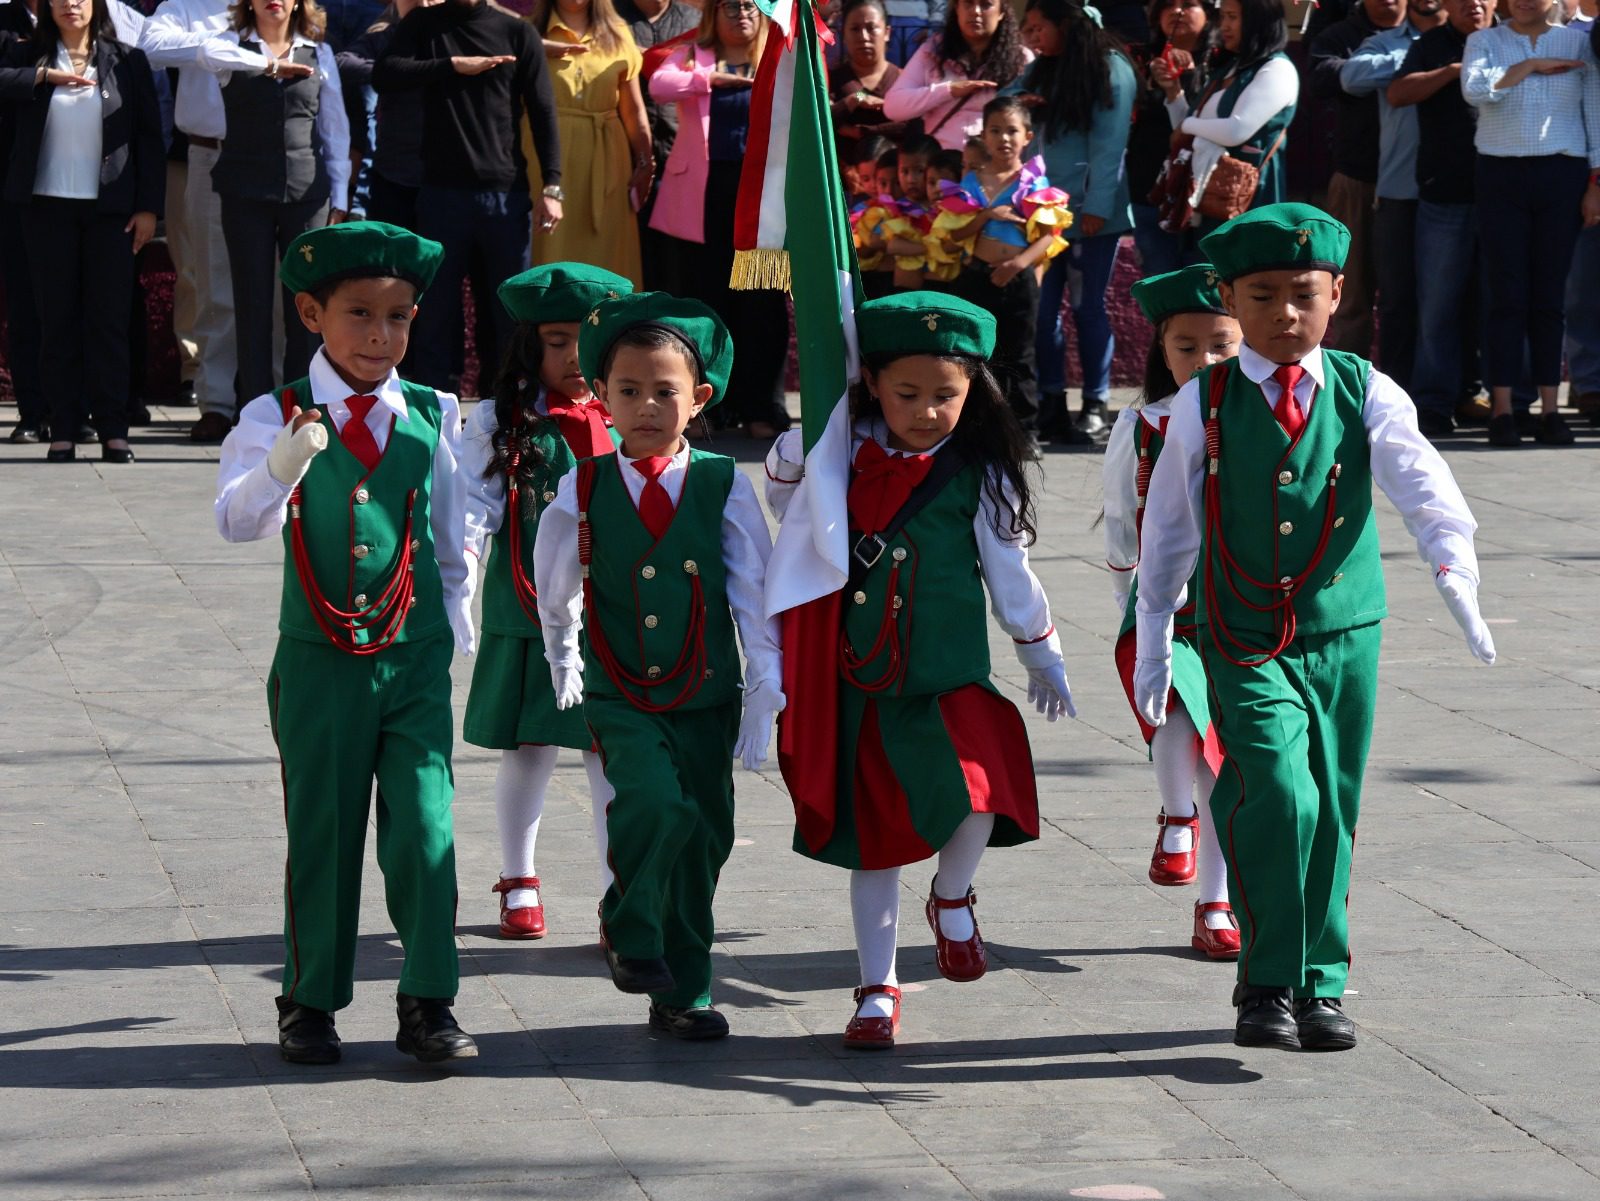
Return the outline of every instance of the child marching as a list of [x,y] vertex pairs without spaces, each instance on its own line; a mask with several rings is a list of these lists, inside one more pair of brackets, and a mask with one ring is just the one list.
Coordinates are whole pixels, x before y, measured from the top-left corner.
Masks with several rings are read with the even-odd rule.
[[[1106,555],[1121,625],[1116,645],[1116,664],[1131,703],[1135,652],[1134,598],[1143,512],[1153,468],[1161,452],[1178,384],[1199,369],[1235,356],[1239,339],[1238,323],[1223,309],[1214,269],[1206,263],[1135,282],[1132,295],[1154,328],[1140,401],[1120,413],[1109,438],[1103,469]],[[1173,688],[1168,698],[1166,723],[1157,729],[1134,712],[1154,765],[1162,803],[1158,835],[1148,874],[1153,883],[1171,887],[1199,882],[1190,946],[1212,959],[1231,960],[1239,954],[1239,937],[1228,900],[1226,872],[1208,802],[1222,757],[1210,721],[1205,675],[1194,628],[1195,583],[1190,581],[1187,604],[1176,614],[1172,653]]]
[[1211,688],[1211,713],[1226,760],[1211,797],[1241,928],[1235,1043],[1333,1051],[1355,1045],[1356,1027],[1341,1009],[1350,960],[1346,905],[1356,822],[1376,699],[1380,624],[1387,611],[1372,502],[1375,483],[1398,509],[1475,656],[1492,664],[1494,644],[1478,610],[1473,516],[1442,458],[1418,431],[1415,407],[1401,388],[1356,355],[1320,348],[1331,315],[1339,304],[1349,232],[1312,205],[1275,203],[1233,219],[1201,241],[1220,278],[1223,303],[1241,324],[1239,358],[1209,366],[1179,390],[1146,503],[1137,606],[1136,706],[1150,725],[1163,724],[1175,676],[1174,619],[1198,565],[1200,645]]
[[406,955],[398,987],[398,1048],[428,1063],[477,1055],[476,1046],[451,1015],[459,976],[455,938],[456,880],[451,812],[453,723],[450,670],[453,647],[470,654],[473,640],[466,586],[459,408],[455,397],[402,381],[397,374],[419,298],[439,267],[443,248],[392,225],[354,221],[309,231],[291,242],[280,269],[302,323],[324,341],[305,378],[248,402],[223,447],[215,512],[222,537],[238,543],[283,534],[285,557],[278,644],[268,683],[269,714],[281,758],[288,843],[284,890],[286,961],[278,1004],[280,1054],[293,1063],[332,1063],[341,1055],[333,1014],[351,1001],[361,876],[370,799],[378,783],[377,839],[387,903]]
[[[792,703],[783,720],[780,762],[797,811],[796,851],[848,870],[861,978],[843,1040],[849,1048],[892,1047],[901,1020],[896,958],[901,868],[939,856],[924,912],[935,938],[939,972],[952,981],[975,981],[987,971],[984,944],[974,919],[972,885],[985,847],[1013,845],[1038,838],[1038,808],[1031,753],[1021,716],[991,683],[984,588],[1028,675],[1030,700],[1052,720],[1074,711],[1047,599],[1027,560],[1035,510],[1025,471],[1027,438],[986,363],[995,348],[995,318],[968,302],[926,290],[868,302],[856,310],[864,385],[855,393],[848,509],[852,565],[845,588],[785,614],[784,686]],[[779,515],[805,508],[800,434],[781,437],[768,457],[768,502]],[[771,575],[807,569],[798,554],[791,563],[774,556]]]
[[[538,607],[558,708],[581,705],[615,793],[606,823],[614,879],[602,902],[602,929],[612,981],[622,992],[650,994],[649,1025],[681,1039],[725,1037],[729,1024],[712,1005],[713,895],[733,840],[733,755],[753,769],[765,760],[773,720],[784,704],[778,643],[761,609],[770,538],[754,489],[730,458],[690,448],[682,435],[690,420],[723,396],[735,353],[726,329],[710,308],[661,293],[644,293],[603,302],[583,319],[579,347],[582,372],[609,410],[621,441],[616,454],[586,460],[562,480],[542,517],[535,549]],[[748,670],[742,687],[735,625]]]
[[603,891],[611,880],[605,861],[605,809],[612,795],[580,708],[558,709],[545,659],[534,582],[533,550],[542,511],[554,500],[557,483],[579,460],[610,454],[615,449],[609,419],[578,368],[579,322],[601,301],[633,292],[629,279],[582,263],[555,263],[525,272],[501,284],[498,298],[517,324],[493,398],[476,406],[464,433],[464,474],[467,481],[466,549],[475,565],[492,543],[484,580],[481,638],[464,720],[464,741],[503,752],[494,787],[503,868],[493,890],[500,895],[499,933],[507,939],[542,939],[547,929],[535,851],[547,790],[561,746],[581,751],[588,778]]

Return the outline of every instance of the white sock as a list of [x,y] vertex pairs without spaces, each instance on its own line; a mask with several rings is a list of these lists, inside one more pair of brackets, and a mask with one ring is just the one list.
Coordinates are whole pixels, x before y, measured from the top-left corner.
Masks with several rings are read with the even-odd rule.
[[[535,852],[546,792],[557,759],[557,748],[552,746],[526,745],[504,751],[494,785],[502,855],[502,878],[536,876]],[[530,907],[539,903],[538,890],[520,887],[504,894],[508,908]]]
[[[1196,807],[1194,795],[1197,765],[1201,762],[1195,727],[1187,712],[1179,705],[1169,709],[1166,725],[1157,729],[1151,744],[1151,752],[1164,812],[1170,817],[1183,819],[1195,817]],[[1168,825],[1163,829],[1162,850],[1170,854],[1193,850],[1192,831],[1188,826]]]
[[[1203,903],[1229,900],[1226,863],[1221,850],[1209,799],[1216,778],[1202,759],[1196,775],[1198,809],[1200,818],[1200,838],[1197,854],[1197,870],[1198,900]],[[1216,911],[1205,914],[1207,926],[1212,929],[1232,928],[1228,914]]]
[[600,895],[604,895],[614,879],[608,858],[607,812],[615,793],[604,773],[600,755],[596,752],[584,751],[583,762],[588,778],[590,791],[593,827],[598,858]]
[[[898,985],[896,969],[897,929],[900,898],[900,868],[857,870],[851,872],[851,904],[861,981],[864,986],[876,984]],[[863,1017],[892,1017],[893,998],[878,992],[864,999],[856,1012]]]
[[[965,897],[974,879],[994,826],[994,814],[975,813],[966,817],[939,853],[939,867],[933,882],[934,896],[947,900],[957,900]],[[944,936],[955,941],[965,941],[973,936],[975,929],[970,906],[954,909],[936,908],[940,929]]]

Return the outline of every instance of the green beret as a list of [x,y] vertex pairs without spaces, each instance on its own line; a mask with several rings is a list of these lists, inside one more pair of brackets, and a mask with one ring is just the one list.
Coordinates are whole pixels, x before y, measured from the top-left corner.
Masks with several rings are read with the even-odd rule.
[[664,330],[676,336],[692,353],[698,367],[699,381],[711,384],[714,390],[707,407],[722,400],[733,366],[734,348],[726,326],[712,309],[699,301],[677,297],[665,292],[639,292],[601,301],[582,318],[579,341],[580,369],[592,387],[601,376],[607,354],[619,338],[630,329],[649,327]]
[[1226,315],[1217,286],[1220,277],[1217,269],[1208,263],[1189,265],[1179,270],[1145,278],[1132,284],[1131,294],[1148,321],[1157,325],[1171,316],[1187,313],[1209,313]]
[[507,279],[497,290],[500,302],[515,321],[534,324],[549,322],[580,322],[599,302],[631,294],[634,289],[629,279],[598,267],[572,262],[560,262],[537,267]]
[[1350,231],[1340,222],[1315,206],[1301,203],[1278,203],[1255,209],[1231,220],[1201,239],[1200,247],[1215,266],[1222,280],[1230,282],[1253,273],[1278,270],[1326,270],[1336,275],[1342,272],[1350,241]]
[[351,278],[392,277],[411,281],[420,296],[432,282],[443,258],[443,246],[397,226],[375,221],[353,221],[309,230],[297,236],[291,243],[279,268],[282,283],[294,293],[311,291],[321,286]]
[[858,307],[855,314],[861,355],[904,354],[965,355],[987,360],[994,350],[996,325],[993,315],[971,303],[944,293],[929,291],[912,291],[869,300]]

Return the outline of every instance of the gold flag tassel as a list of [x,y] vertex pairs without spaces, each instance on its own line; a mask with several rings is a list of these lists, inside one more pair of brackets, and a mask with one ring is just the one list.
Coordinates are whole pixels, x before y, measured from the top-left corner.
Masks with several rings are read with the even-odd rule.
[[791,286],[791,265],[788,252],[782,249],[757,248],[737,250],[732,265],[729,287],[734,290],[768,290],[789,291]]

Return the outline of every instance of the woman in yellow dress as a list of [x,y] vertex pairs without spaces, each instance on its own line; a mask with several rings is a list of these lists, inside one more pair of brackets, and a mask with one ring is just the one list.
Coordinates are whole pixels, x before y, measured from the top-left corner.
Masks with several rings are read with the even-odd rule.
[[[627,26],[619,19],[610,0],[539,0],[531,19],[542,34],[550,66],[563,163],[563,219],[551,230],[534,229],[531,258],[535,266],[567,260],[601,267],[631,279],[637,289],[642,283],[635,196],[640,202],[649,194],[654,168],[650,130],[639,82],[642,59]],[[533,195],[540,196],[543,184],[536,154],[526,153]]]

